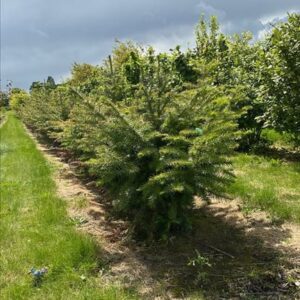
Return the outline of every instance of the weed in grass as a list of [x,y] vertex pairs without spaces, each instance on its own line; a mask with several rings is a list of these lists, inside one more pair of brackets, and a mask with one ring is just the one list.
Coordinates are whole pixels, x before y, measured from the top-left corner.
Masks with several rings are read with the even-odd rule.
[[207,257],[200,254],[198,250],[196,250],[196,256],[193,258],[189,260],[188,265],[189,266],[195,269],[195,270],[197,274],[195,277],[194,285],[200,284],[206,282],[208,273],[206,272],[207,268],[211,268],[213,266],[212,265]]
[[83,196],[77,196],[79,197],[75,197],[73,203],[74,201],[74,208],[76,208],[80,209],[85,208],[87,207],[89,203],[87,198]]
[[83,225],[84,224],[88,222],[89,221],[85,220],[87,219],[81,216],[76,216],[69,219],[71,220],[69,221],[73,222],[71,223],[77,226]]

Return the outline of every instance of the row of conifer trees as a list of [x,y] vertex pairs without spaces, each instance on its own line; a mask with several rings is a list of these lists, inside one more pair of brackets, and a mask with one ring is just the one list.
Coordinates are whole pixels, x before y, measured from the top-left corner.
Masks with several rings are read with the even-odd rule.
[[[299,15],[291,15],[286,23],[277,26],[265,40],[253,43],[251,34],[228,36],[220,33],[217,19],[213,16],[208,24],[202,17],[196,28],[195,47],[182,52],[179,46],[167,53],[156,53],[152,47],[143,48],[131,42],[117,44],[112,53],[99,67],[86,64],[74,64],[70,79],[58,85],[50,78],[44,83],[36,82],[31,85],[30,96],[18,97],[13,106],[26,124],[69,151],[81,164],[86,172],[110,192],[115,212],[132,224],[133,232],[143,239],[166,239],[176,231],[188,230],[192,225],[192,211],[195,194],[206,200],[213,195],[221,195],[226,187],[233,179],[230,160],[236,149],[248,150],[259,142],[262,128],[268,126],[292,133],[296,140],[299,135],[299,91],[295,90],[299,81],[299,56],[295,55],[300,43],[299,32],[291,30],[299,25]],[[285,51],[287,42],[290,50],[290,56]],[[291,114],[291,107],[297,110]]]

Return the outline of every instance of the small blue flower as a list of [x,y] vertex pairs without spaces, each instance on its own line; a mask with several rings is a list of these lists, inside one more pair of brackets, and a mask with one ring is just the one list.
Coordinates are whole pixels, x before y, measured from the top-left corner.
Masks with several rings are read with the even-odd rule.
[[47,268],[43,268],[40,270],[34,268],[30,268],[32,269],[29,272],[29,274],[31,274],[36,278],[40,278],[48,271]]

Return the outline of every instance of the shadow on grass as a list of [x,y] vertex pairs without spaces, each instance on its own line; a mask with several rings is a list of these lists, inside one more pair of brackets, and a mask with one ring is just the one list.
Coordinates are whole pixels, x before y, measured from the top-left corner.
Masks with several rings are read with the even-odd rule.
[[3,144],[1,145],[0,143],[0,157],[13,151],[11,150],[13,149],[10,149],[7,145]]
[[[207,299],[231,299],[235,297],[239,299],[278,299],[275,297],[282,297],[279,299],[294,299],[296,291],[294,284],[289,282],[288,273],[292,274],[295,267],[291,262],[292,257],[296,258],[297,254],[287,247],[278,248],[277,245],[291,236],[289,231],[264,221],[258,222],[254,225],[240,226],[239,219],[234,217],[223,218],[231,214],[230,209],[211,209],[208,205],[206,208],[194,210],[194,228],[191,234],[173,239],[168,246],[153,246],[148,248],[140,249],[137,254],[141,262],[146,265],[148,270],[157,281],[164,282],[164,287],[177,297],[186,298],[199,292],[203,293]],[[202,257],[207,257],[212,266],[192,266],[188,264],[196,255],[196,249]]]
[[[109,241],[118,248],[127,249],[119,252],[101,252],[108,265],[107,272],[115,265],[119,265],[128,259],[129,252],[133,262],[129,269],[124,269],[124,277],[137,277],[130,281],[129,287],[146,290],[143,294],[143,299],[154,299],[156,295],[168,300],[173,297],[184,299],[191,297],[195,299],[201,299],[200,295],[204,295],[204,299],[297,299],[296,288],[293,281],[297,275],[295,262],[299,254],[287,246],[283,246],[282,242],[288,239],[291,235],[290,231],[263,219],[244,223],[235,213],[235,207],[217,207],[210,205],[194,209],[193,214],[194,225],[192,231],[188,234],[171,239],[167,245],[155,244],[151,246],[140,245],[126,236],[127,228],[124,223],[114,219],[109,197],[105,191],[88,184],[88,189],[98,196],[96,200],[106,209],[105,221],[99,222],[97,226],[105,226],[107,231],[111,233]],[[49,148],[47,152],[56,156],[76,167],[71,154],[56,147],[49,147],[49,141],[41,138],[38,140],[43,143],[47,142]],[[210,261],[211,265],[197,265],[193,266],[189,264],[198,254]],[[84,186],[87,182],[86,178],[81,181]],[[136,272],[135,268],[141,268],[142,272]],[[100,216],[94,216],[97,221]],[[152,281],[144,280],[150,277]]]
[[272,148],[264,148],[259,151],[255,152],[255,154],[260,155],[271,158],[275,159],[279,159],[294,162],[300,162],[300,150],[298,151],[293,151],[286,149],[280,148],[282,149]]

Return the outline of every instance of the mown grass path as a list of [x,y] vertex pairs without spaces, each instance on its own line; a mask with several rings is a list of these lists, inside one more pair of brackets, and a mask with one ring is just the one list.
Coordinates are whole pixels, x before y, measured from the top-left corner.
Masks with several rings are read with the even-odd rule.
[[[0,176],[1,181],[0,188],[1,205],[0,216],[0,299],[7,299],[132,299],[117,288],[111,287],[101,287],[101,283],[95,274],[101,267],[98,248],[90,238],[78,232],[68,218],[64,201],[56,197],[56,186],[51,177],[52,173],[51,167],[42,154],[38,151],[34,142],[27,134],[22,124],[13,114],[9,113],[6,121],[0,129]],[[27,274],[31,267],[41,268],[47,266],[49,270],[39,286],[34,286],[32,276]]]

